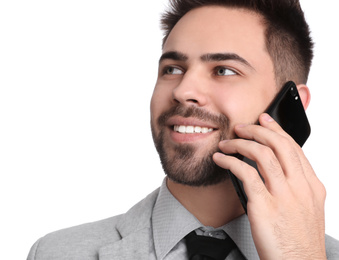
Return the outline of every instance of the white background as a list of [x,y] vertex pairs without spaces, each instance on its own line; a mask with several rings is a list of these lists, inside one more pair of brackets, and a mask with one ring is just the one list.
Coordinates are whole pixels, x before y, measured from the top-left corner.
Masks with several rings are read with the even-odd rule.
[[[102,219],[124,212],[154,189],[160,185],[164,176],[152,141],[149,123],[149,102],[156,79],[157,63],[161,50],[162,33],[159,28],[159,16],[164,7],[165,0],[96,1],[90,0],[28,1],[18,0],[4,1],[0,2],[0,228],[1,259],[24,259],[35,240],[49,232],[70,226]],[[312,134],[304,149],[319,177],[327,187],[326,220],[326,232],[339,239],[338,208],[339,191],[338,182],[338,100],[339,40],[337,28],[339,3],[335,0],[311,1],[303,0],[302,4],[315,41],[315,57],[309,81],[312,97],[311,105],[307,111],[312,128]]]

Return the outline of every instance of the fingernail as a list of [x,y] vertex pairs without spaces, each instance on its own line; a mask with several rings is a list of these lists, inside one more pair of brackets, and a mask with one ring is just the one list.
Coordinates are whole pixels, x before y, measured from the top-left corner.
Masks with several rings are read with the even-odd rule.
[[224,140],[220,141],[221,144],[226,143],[227,143],[231,140]]
[[264,115],[263,113],[263,119],[268,122],[273,122],[274,120],[273,119],[269,114],[265,113]]
[[221,158],[225,155],[219,152],[215,152],[217,153],[214,153],[214,157],[217,158]]
[[235,126],[238,128],[242,128],[247,126],[247,124],[239,124]]

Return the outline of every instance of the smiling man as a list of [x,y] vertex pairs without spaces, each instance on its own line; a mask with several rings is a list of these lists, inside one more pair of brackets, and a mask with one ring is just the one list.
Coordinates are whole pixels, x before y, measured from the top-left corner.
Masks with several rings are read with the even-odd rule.
[[[219,140],[234,138],[234,133],[233,129],[236,123],[252,123],[256,122],[260,113],[264,111],[277,92],[273,64],[265,47],[264,29],[260,17],[254,13],[237,9],[229,9],[212,6],[193,10],[180,19],[166,39],[160,61],[158,78],[151,104],[153,133],[156,144],[166,172],[171,179],[176,175],[175,181],[188,177],[187,183],[183,180],[183,184],[215,184],[226,178],[225,171],[215,166],[212,159],[212,154],[218,150],[218,144]],[[207,133],[195,133],[196,128],[207,129]],[[199,180],[201,175],[204,175],[211,180]],[[181,156],[191,150],[189,156]],[[252,43],[249,48],[249,38]],[[192,171],[192,167],[199,168]],[[165,169],[178,167],[172,170]],[[164,155],[166,150],[169,155]]]
[[[307,25],[298,1],[294,0],[173,0],[171,8],[161,17],[165,34],[157,81],[151,101],[151,123],[153,138],[166,175],[163,185],[125,214],[101,221],[59,231],[42,238],[33,246],[28,259],[222,259],[339,259],[339,241],[325,235],[324,210],[325,190],[299,146],[280,127],[271,117],[263,113],[285,82],[289,80],[295,81],[305,110],[310,102],[310,95],[306,84],[312,57],[312,43]],[[225,169],[229,169],[243,182],[248,198],[248,216],[244,211]],[[261,180],[256,169],[232,156],[239,153],[255,161],[265,180],[265,185]],[[218,247],[211,249],[205,247],[209,241]],[[260,125],[255,124],[259,120]]]

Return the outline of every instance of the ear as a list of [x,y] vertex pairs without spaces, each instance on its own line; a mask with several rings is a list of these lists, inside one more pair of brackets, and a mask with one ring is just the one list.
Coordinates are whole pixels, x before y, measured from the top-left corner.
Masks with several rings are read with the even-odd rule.
[[310,90],[309,89],[306,85],[302,84],[298,85],[297,86],[297,87],[299,94],[300,97],[304,108],[306,110],[310,102],[311,98]]

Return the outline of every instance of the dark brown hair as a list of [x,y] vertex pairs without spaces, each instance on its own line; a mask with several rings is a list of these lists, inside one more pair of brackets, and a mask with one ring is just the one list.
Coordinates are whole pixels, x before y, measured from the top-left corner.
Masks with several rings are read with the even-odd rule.
[[279,87],[288,80],[294,80],[297,84],[306,83],[311,65],[313,54],[313,43],[310,35],[310,31],[299,2],[299,0],[170,0],[169,9],[162,14],[161,22],[161,26],[164,32],[163,44],[165,43],[171,31],[178,21],[188,12],[193,9],[205,6],[217,5],[232,8],[240,8],[255,12],[262,16],[265,28],[266,48],[273,62],[274,66],[276,81]]

